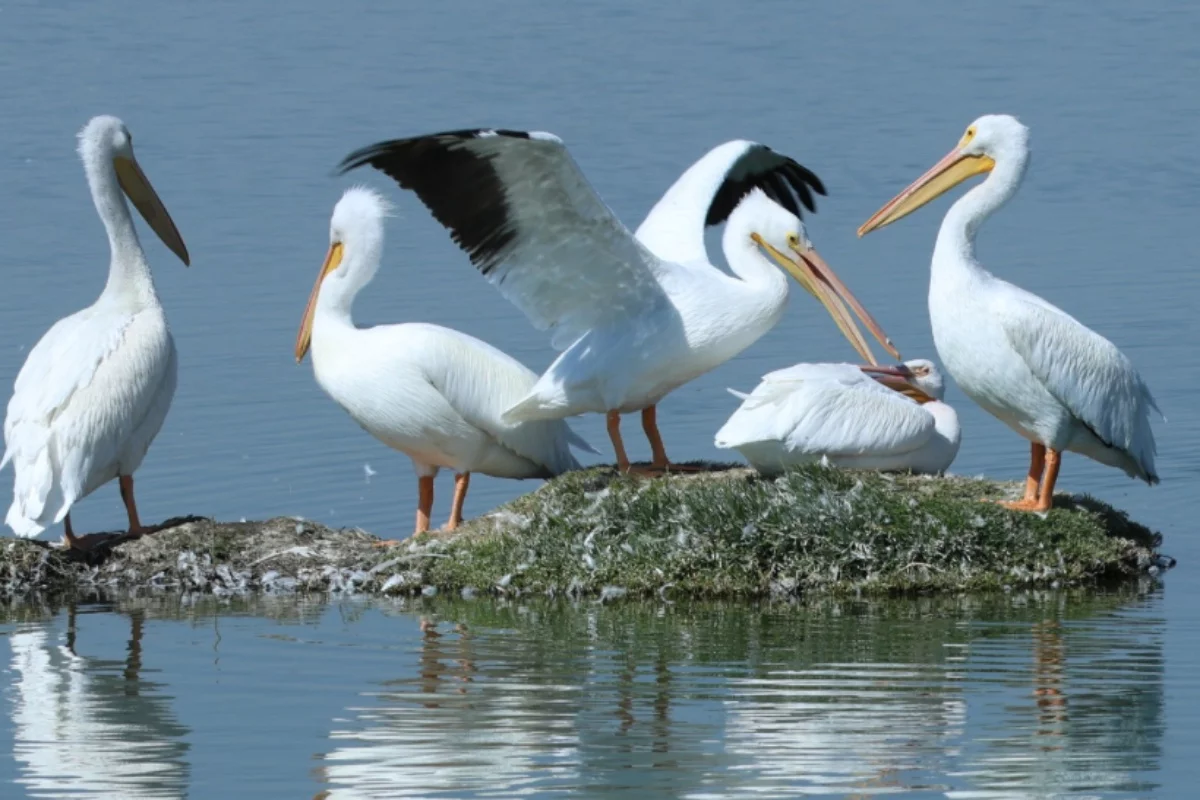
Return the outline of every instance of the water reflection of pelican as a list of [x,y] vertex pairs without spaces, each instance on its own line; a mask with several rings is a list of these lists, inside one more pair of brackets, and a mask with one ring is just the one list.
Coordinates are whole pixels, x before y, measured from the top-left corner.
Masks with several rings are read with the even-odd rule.
[[[947,792],[948,798],[1006,798],[1020,796],[1056,796],[1085,788],[1094,794],[1119,790],[1137,797],[1152,793],[1154,785],[1143,777],[1154,770],[1161,752],[1163,733],[1163,619],[1145,615],[1134,605],[1084,619],[1069,619],[1062,609],[1023,630],[1032,652],[1019,681],[1006,677],[1001,685],[988,686],[992,713],[975,715],[967,737],[977,743],[950,775],[964,784],[961,790]],[[1004,659],[1002,648],[1012,650],[1011,636],[1009,642],[980,642],[973,655],[975,668]]]
[[178,724],[158,687],[141,678],[143,613],[131,613],[127,657],[122,661],[78,656],[75,608],[68,610],[68,627],[65,644],[55,644],[56,634],[49,624],[17,629],[9,638],[12,655],[10,662],[14,755],[20,773],[16,779],[32,797],[93,796],[109,798],[157,798],[186,796],[188,780],[186,729]]
[[383,685],[334,724],[334,750],[321,758],[324,798],[541,795],[563,790],[594,794],[690,798],[831,796],[866,797],[917,791],[952,798],[1041,796],[1043,788],[1144,788],[1137,775],[1153,771],[1162,741],[1162,625],[1121,596],[1111,598],[1032,593],[1024,596],[869,604],[813,602],[801,613],[722,606],[649,610],[639,606],[469,604],[453,609],[472,629],[465,633],[424,623],[419,648],[396,668],[403,678]]
[[[1037,734],[1047,737],[1061,737],[1067,718],[1067,697],[1064,690],[1063,677],[1065,670],[1066,649],[1061,624],[1053,619],[1034,624],[1032,629],[1034,658],[1034,694],[1039,712]],[[1048,741],[1041,746],[1056,749],[1062,746]]]
[[801,786],[819,787],[823,793],[854,796],[855,790],[866,796],[909,788],[906,772],[937,772],[936,762],[951,755],[966,724],[967,705],[951,673],[958,665],[940,664],[826,664],[809,669],[773,671],[762,677],[731,679],[729,689],[733,699],[726,704],[726,747],[729,754],[748,758],[749,764],[735,772],[739,793],[761,797],[794,797]]
[[405,678],[386,682],[380,691],[363,697],[375,701],[347,709],[347,719],[340,719],[329,737],[339,745],[322,756],[318,773],[329,788],[319,795],[323,800],[444,796],[445,792],[498,791],[504,796],[519,794],[522,784],[542,783],[572,768],[562,762],[567,754],[574,754],[576,742],[569,706],[548,715],[546,707],[533,701],[519,667],[508,673],[507,680],[475,681],[478,659],[473,633],[462,628],[439,628],[423,618],[420,649]]

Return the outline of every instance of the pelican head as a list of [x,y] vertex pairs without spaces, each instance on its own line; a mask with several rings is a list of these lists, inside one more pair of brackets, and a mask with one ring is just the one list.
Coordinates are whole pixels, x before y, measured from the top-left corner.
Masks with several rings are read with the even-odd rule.
[[933,362],[925,359],[914,359],[897,366],[862,365],[861,369],[882,384],[909,397],[920,404],[943,400],[945,387],[943,376]]
[[182,238],[169,214],[136,159],[129,130],[119,118],[102,114],[91,119],[79,133],[79,153],[91,177],[93,171],[111,164],[121,189],[162,242],[186,265],[190,265],[190,258]]
[[878,324],[814,248],[803,223],[797,216],[769,198],[760,189],[754,189],[742,202],[742,207],[748,204],[751,217],[751,240],[824,305],[842,332],[864,359],[874,364],[875,359],[848,309],[847,304],[893,357],[900,358],[899,353]]
[[1028,144],[1028,128],[1011,115],[984,115],[970,124],[956,146],[935,165],[880,209],[857,230],[860,237],[903,218],[973,176],[993,172],[998,162],[1023,164]]
[[302,361],[311,344],[313,320],[318,300],[323,288],[327,291],[334,290],[334,286],[325,286],[327,279],[336,283],[336,291],[343,296],[352,297],[373,278],[380,264],[384,237],[384,218],[390,215],[390,205],[384,197],[374,190],[364,187],[352,187],[345,192],[334,208],[330,222],[329,247],[308,301],[295,345],[295,356],[298,363]]

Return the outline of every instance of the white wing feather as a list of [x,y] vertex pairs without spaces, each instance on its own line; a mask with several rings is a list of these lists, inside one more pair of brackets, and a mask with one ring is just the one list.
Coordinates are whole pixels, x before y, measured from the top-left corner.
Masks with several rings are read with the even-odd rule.
[[997,308],[997,314],[1010,344],[1049,392],[1106,444],[1128,452],[1149,474],[1154,475],[1155,442],[1149,420],[1149,410],[1159,411],[1153,396],[1128,358],[1113,344],[1060,309],[1032,294],[1020,290],[1005,294],[1005,302]]
[[57,322],[32,349],[15,382],[4,425],[6,450],[0,468],[11,461],[14,467],[14,498],[6,521],[19,536],[36,536],[47,525],[60,522],[74,502],[93,489],[99,473],[113,470],[129,438],[150,411],[169,371],[171,350],[168,333],[167,347],[139,347],[138,328],[150,321],[138,315],[120,319],[91,307]]
[[501,418],[503,411],[530,391],[538,376],[514,358],[483,341],[454,330],[437,326],[421,326],[437,345],[430,358],[423,359],[423,369],[431,384],[463,419],[515,453],[547,468],[556,474],[580,467],[568,445],[593,453],[598,452],[574,432],[564,420],[548,420],[506,424]]
[[922,447],[934,433],[934,418],[912,400],[880,384],[850,364],[803,364],[768,374],[717,434],[716,445],[723,448],[733,448],[757,442],[782,442],[793,452],[836,456],[902,454]]

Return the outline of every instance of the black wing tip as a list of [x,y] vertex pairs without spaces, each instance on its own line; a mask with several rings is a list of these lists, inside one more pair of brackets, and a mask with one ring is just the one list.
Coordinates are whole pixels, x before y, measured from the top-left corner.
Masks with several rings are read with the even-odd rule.
[[816,173],[792,157],[777,151],[764,144],[757,144],[757,147],[770,154],[781,162],[779,166],[773,169],[772,172],[781,171],[790,172],[793,184],[800,183],[805,185],[813,191],[822,196],[827,196],[826,187]]
[[783,175],[788,182],[797,193],[802,195],[805,190],[810,191],[822,196],[828,196],[827,188],[816,173],[790,156],[776,153],[783,163],[775,172]]
[[490,275],[503,258],[517,236],[502,179],[496,174],[494,160],[500,156],[490,147],[471,147],[470,142],[497,137],[519,140],[542,138],[535,133],[498,128],[477,128],[457,130],[378,142],[354,151],[344,158],[339,165],[339,175],[367,164],[389,177],[403,189],[413,192],[451,236],[452,240],[485,276]]
[[388,153],[399,140],[392,140],[377,143],[355,150],[344,158],[339,164],[336,170],[335,175],[343,175],[352,170],[367,165],[374,166],[373,161],[380,156]]
[[813,195],[828,196],[825,185],[815,173],[794,159],[760,143],[753,143],[730,169],[731,174],[736,172],[739,162],[751,155],[766,156],[767,164],[758,166],[757,170],[750,169],[737,178],[727,177],[720,187],[707,213],[705,223],[709,227],[724,223],[746,196],[757,187],[771,199],[798,217],[802,217],[802,208],[815,214],[816,205]]
[[828,193],[824,184],[815,173],[792,160],[792,163],[798,168],[804,171],[806,175],[807,182],[810,189],[820,195],[827,197]]

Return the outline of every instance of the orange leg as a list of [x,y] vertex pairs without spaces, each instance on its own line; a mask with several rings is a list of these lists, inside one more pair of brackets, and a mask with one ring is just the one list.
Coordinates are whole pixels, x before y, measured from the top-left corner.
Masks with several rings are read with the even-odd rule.
[[627,473],[630,469],[630,464],[623,443],[620,431],[620,416],[618,411],[609,411],[606,416],[607,420],[607,430],[614,448],[616,457],[616,464],[619,471]]
[[652,405],[642,410],[642,421],[643,429],[649,441],[652,451],[652,468],[659,471],[701,471],[704,469],[699,467],[675,465],[670,462],[665,451],[665,447],[657,426],[656,413],[656,406]]
[[[1024,511],[1045,512],[1051,509],[1053,502],[1053,494],[1061,466],[1061,453],[1054,449],[1042,447],[1039,453],[1039,445],[1034,445],[1030,474],[1027,480],[1027,491],[1023,500],[1001,503],[1010,509]],[[1040,481],[1036,482],[1034,496],[1030,498],[1029,485],[1036,473],[1040,473]],[[1044,463],[1044,469],[1034,470],[1034,466],[1042,466],[1038,462]]]
[[[418,490],[419,496],[415,527],[413,536],[428,531],[432,508],[434,491],[433,476],[419,476],[418,481]],[[385,539],[374,543],[374,547],[383,548],[395,546],[405,540],[399,539]]]
[[462,510],[469,485],[470,477],[470,472],[464,472],[455,476],[455,487],[450,518],[443,530],[452,531],[456,529],[462,522]]
[[1053,504],[1053,495],[1061,465],[1061,452],[1047,448],[1045,473],[1035,510],[1043,512],[1051,509]]
[[1028,503],[1036,501],[1039,495],[1039,491],[1044,471],[1046,456],[1046,446],[1040,443],[1031,443],[1031,465],[1027,477],[1026,486],[1023,500]]
[[128,535],[133,536],[141,535],[144,529],[139,520],[134,495],[134,484],[132,476],[120,475],[119,480],[119,490],[126,509],[129,522]]
[[419,502],[416,517],[415,534],[423,533],[428,530],[432,508],[434,492],[433,476],[421,476],[419,480]]
[[670,465],[660,433],[657,427],[656,416],[656,406],[652,405],[642,410],[642,426],[651,446],[652,454],[652,466],[665,470]]

